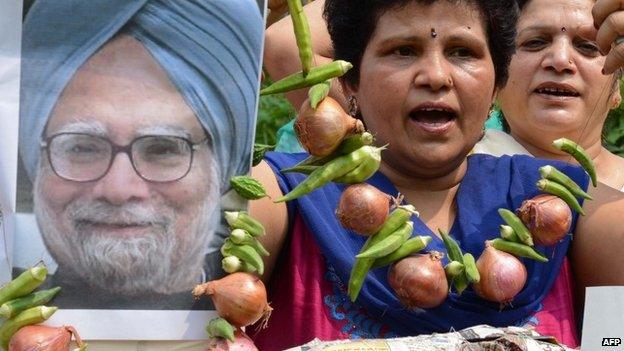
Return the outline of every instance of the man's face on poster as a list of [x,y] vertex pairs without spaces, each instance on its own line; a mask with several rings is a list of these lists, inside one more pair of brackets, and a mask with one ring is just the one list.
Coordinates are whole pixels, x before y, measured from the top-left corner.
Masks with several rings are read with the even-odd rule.
[[77,275],[77,279],[107,291],[132,295],[153,292],[168,294],[188,290],[201,278],[206,246],[212,235],[218,214],[219,189],[218,170],[203,129],[196,116],[165,72],[138,41],[128,36],[120,36],[107,44],[79,69],[65,88],[48,121],[44,138],[48,143],[42,152],[35,183],[35,212],[46,246],[62,270]]

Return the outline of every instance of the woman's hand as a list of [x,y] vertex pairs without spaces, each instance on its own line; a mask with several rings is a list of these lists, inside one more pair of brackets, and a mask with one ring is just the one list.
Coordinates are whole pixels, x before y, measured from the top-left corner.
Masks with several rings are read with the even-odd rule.
[[603,70],[603,74],[610,74],[624,66],[624,1],[620,0],[597,0],[593,8],[592,13],[594,20],[594,25],[598,30],[596,40],[602,52],[607,55]]

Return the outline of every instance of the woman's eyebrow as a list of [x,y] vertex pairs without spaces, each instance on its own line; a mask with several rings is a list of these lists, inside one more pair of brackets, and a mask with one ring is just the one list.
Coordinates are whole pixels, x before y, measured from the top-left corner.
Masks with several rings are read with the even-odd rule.
[[523,35],[525,33],[534,31],[545,32],[553,30],[553,27],[550,25],[539,24],[535,24],[522,29],[518,31],[517,36]]

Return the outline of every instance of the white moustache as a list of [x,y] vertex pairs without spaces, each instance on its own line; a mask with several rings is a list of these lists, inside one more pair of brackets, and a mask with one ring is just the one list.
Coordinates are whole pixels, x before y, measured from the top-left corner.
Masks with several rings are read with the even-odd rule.
[[126,226],[160,226],[167,227],[173,220],[174,214],[163,209],[157,209],[149,207],[143,204],[132,203],[121,205],[114,205],[101,201],[76,201],[69,205],[66,211],[68,218],[79,226],[87,224],[96,224]]

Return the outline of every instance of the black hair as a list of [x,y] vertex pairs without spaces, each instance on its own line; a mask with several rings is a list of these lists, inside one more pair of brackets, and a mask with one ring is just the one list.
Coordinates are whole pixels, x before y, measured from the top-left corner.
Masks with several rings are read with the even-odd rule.
[[[441,0],[326,0],[324,11],[324,15],[333,44],[335,58],[348,61],[353,64],[353,68],[345,74],[344,78],[347,83],[355,85],[359,82],[359,68],[364,51],[375,30],[379,17],[389,10],[405,6],[412,2],[429,5]],[[516,0],[443,0],[453,2],[465,1],[467,3],[475,4],[482,13],[486,31],[488,45],[495,69],[495,85],[500,88],[506,83],[508,76],[508,68],[511,57],[515,51],[515,43],[516,25],[518,14]]]

